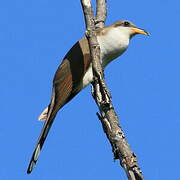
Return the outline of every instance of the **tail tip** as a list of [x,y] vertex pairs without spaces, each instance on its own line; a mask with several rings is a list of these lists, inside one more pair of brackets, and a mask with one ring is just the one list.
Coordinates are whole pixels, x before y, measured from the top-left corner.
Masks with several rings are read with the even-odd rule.
[[33,160],[29,165],[28,169],[27,170],[27,174],[30,174],[32,171],[35,165],[35,162]]
[[28,174],[29,174],[33,171],[30,171],[28,168],[27,173]]
[[27,174],[30,174],[32,171],[35,165],[40,153],[40,144],[37,144],[37,146],[34,152],[31,160],[27,170]]

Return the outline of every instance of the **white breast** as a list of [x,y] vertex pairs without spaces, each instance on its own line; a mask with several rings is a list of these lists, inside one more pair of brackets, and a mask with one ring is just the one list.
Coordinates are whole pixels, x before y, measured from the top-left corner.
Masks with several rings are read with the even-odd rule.
[[[129,42],[129,35],[124,29],[114,28],[113,29],[108,31],[105,35],[99,36],[97,36],[98,41],[100,46],[101,54],[101,56],[103,68],[110,62],[114,59],[119,56],[127,49]],[[84,76],[83,79],[83,88],[93,81],[92,64],[91,64],[88,70]]]
[[129,43],[129,34],[126,33],[128,32],[123,30],[125,29],[114,28],[110,30],[104,35],[100,36],[97,37],[99,42],[101,51],[102,63],[104,67],[110,62],[114,59],[121,55],[127,48]]

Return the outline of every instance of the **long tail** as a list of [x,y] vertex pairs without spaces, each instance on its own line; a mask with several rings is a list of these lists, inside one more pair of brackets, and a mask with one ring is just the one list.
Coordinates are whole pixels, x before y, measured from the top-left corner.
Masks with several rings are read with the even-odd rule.
[[28,167],[27,172],[29,174],[31,173],[37,161],[40,154],[40,152],[42,148],[48,134],[53,122],[55,117],[57,113],[57,111],[55,107],[54,106],[54,98],[52,98],[51,103],[48,108],[49,109],[48,111],[47,118],[45,122],[42,130],[37,142],[37,144],[34,151]]

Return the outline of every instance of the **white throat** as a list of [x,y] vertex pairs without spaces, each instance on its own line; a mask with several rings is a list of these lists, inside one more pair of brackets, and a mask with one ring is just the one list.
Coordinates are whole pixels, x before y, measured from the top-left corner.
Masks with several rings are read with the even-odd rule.
[[114,28],[109,29],[107,33],[105,35],[97,36],[98,41],[100,45],[101,52],[102,64],[104,68],[109,62],[110,62],[114,59],[122,54],[127,48],[129,44],[129,41],[130,37],[129,33],[126,28],[116,28],[112,27]]

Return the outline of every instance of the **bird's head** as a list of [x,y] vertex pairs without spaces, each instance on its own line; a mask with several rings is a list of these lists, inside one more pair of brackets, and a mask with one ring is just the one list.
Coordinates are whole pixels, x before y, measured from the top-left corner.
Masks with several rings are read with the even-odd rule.
[[134,36],[135,35],[140,34],[149,35],[149,33],[143,29],[139,28],[131,22],[127,20],[121,20],[123,21],[119,21],[113,24],[113,25],[116,29],[117,27],[119,31],[123,34],[130,37],[130,38]]

